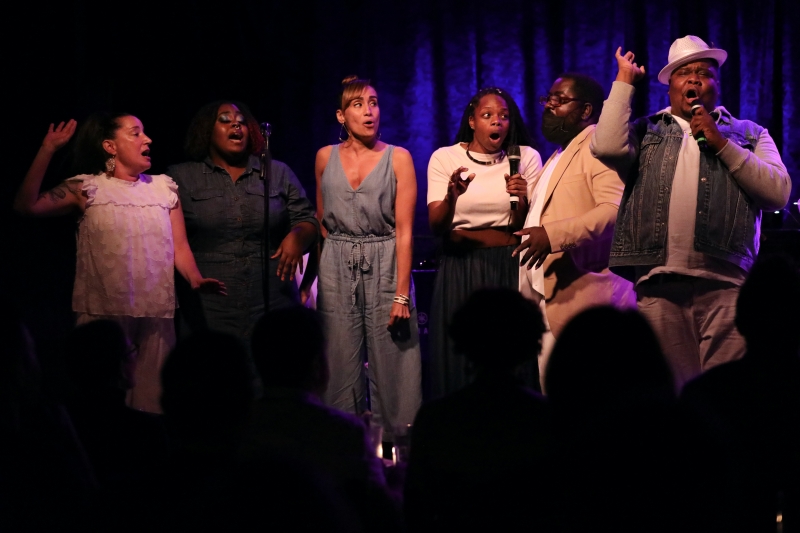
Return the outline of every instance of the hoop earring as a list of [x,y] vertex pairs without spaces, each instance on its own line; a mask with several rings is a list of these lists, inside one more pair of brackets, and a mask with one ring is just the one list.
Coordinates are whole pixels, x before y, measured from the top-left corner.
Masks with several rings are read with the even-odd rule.
[[113,155],[107,159],[105,163],[105,172],[108,177],[113,177],[116,166],[115,155]]
[[381,133],[380,130],[377,136],[377,138],[379,141],[381,137]]
[[[344,124],[345,123],[341,123],[340,131],[338,139],[340,142],[344,142],[349,139],[350,135]],[[345,132],[347,133],[347,137],[346,138],[342,138]]]

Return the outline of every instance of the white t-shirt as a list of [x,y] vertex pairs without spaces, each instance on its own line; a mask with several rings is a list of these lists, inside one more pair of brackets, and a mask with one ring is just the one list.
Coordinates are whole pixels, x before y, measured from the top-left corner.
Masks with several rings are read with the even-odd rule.
[[[453,171],[462,166],[468,169],[461,175],[466,176],[474,172],[475,177],[466,191],[457,200],[451,229],[476,229],[509,225],[511,211],[509,195],[506,191],[505,174],[509,173],[508,157],[493,165],[481,165],[469,159],[464,148],[459,143],[453,146],[438,148],[431,157],[428,168],[428,185],[427,204],[444,200],[447,193],[447,187]],[[521,157],[519,171],[523,178],[527,181],[529,199],[542,166],[541,157],[535,149],[527,146],[520,146]],[[476,159],[486,161],[495,159],[497,155],[469,153]]]
[[178,203],[177,184],[167,175],[141,175],[139,180],[131,182],[101,175],[81,175],[69,179],[68,182],[79,183],[87,198],[85,213],[79,222],[78,234],[76,275],[73,293],[73,311],[97,315],[172,318],[176,307],[174,283],[174,248],[170,212]]

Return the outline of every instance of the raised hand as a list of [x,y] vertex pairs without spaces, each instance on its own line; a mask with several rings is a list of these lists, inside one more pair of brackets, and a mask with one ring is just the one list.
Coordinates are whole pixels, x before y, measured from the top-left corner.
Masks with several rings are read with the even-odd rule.
[[634,83],[645,77],[645,69],[644,65],[640,66],[635,62],[634,63],[635,56],[631,51],[627,51],[623,56],[621,53],[623,47],[618,47],[615,56],[619,68],[616,81],[621,81],[632,85]]
[[462,179],[461,174],[469,169],[466,167],[458,167],[451,175],[448,185],[447,196],[452,199],[456,199],[468,189],[470,183],[475,177],[474,173],[468,175],[467,179]]
[[50,152],[54,152],[66,145],[67,143],[75,132],[77,123],[74,119],[71,119],[67,122],[60,122],[56,127],[52,122],[49,126],[49,129],[42,143],[42,148]]

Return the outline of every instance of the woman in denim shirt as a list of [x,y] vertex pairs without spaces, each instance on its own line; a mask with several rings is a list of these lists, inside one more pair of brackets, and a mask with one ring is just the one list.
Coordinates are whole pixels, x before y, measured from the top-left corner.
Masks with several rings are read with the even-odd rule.
[[[218,101],[207,104],[195,115],[187,134],[185,150],[191,161],[170,167],[167,172],[178,184],[185,215],[188,238],[198,264],[226,283],[229,296],[197,295],[179,290],[183,322],[193,330],[208,328],[233,334],[248,345],[253,325],[264,312],[261,245],[264,237],[264,183],[260,178],[260,154],[264,141],[257,123],[247,107],[239,102]],[[269,282],[269,306],[273,309],[298,303],[300,299],[294,277],[294,273],[304,254],[314,243],[319,232],[314,210],[298,180],[289,167],[279,161],[272,161],[269,200],[268,248],[270,256],[267,271]],[[314,276],[304,276],[302,291],[311,286]]]

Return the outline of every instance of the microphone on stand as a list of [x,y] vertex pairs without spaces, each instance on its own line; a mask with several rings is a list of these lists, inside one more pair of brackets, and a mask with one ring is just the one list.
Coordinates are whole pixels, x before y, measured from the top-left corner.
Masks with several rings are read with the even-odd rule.
[[260,124],[261,132],[265,142],[265,148],[269,150],[269,138],[271,134],[271,126],[269,122],[264,122]]
[[[518,145],[509,145],[507,153],[510,169],[510,176],[512,176],[519,173],[519,166],[521,157],[520,154],[520,149]],[[519,199],[516,195],[510,195],[510,207],[512,211],[516,210],[518,205]]]
[[[702,131],[701,130],[695,138],[699,148],[701,152],[708,152],[709,148],[707,140]],[[691,108],[691,113],[694,117],[696,111],[704,107],[698,103],[694,103]]]
[[[260,154],[261,168],[260,179],[269,182],[271,162],[271,155],[269,151],[269,140],[271,133],[271,125],[267,122],[260,123],[260,128],[264,141],[264,146]],[[265,195],[265,206],[268,201],[267,199],[268,195]]]

